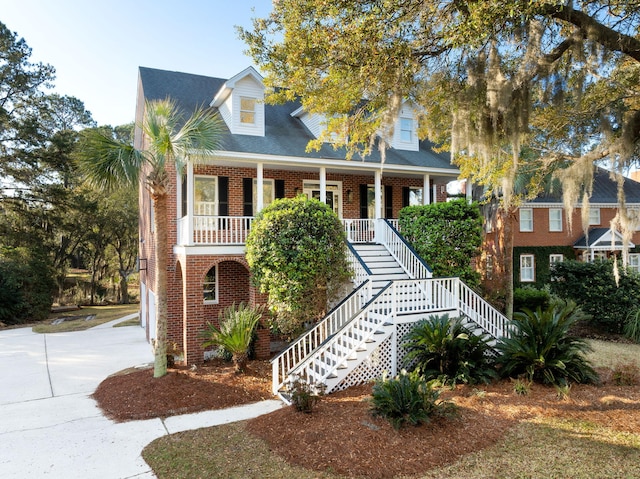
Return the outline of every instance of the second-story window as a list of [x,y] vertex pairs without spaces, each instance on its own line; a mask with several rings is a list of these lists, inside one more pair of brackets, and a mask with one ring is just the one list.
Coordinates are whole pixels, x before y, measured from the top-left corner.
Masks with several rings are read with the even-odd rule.
[[519,210],[520,222],[520,232],[533,232],[533,209],[529,208],[522,208]]
[[400,118],[400,140],[404,142],[411,142],[413,139],[413,120],[410,118]]
[[598,208],[590,208],[589,213],[589,225],[593,226],[602,224],[601,223],[600,214],[600,209]]
[[213,216],[217,215],[217,177],[213,176],[194,176],[194,214],[202,216]]
[[245,124],[251,125],[255,124],[256,110],[256,98],[242,97],[240,99],[240,123]]
[[562,209],[558,208],[549,208],[549,232],[562,232]]

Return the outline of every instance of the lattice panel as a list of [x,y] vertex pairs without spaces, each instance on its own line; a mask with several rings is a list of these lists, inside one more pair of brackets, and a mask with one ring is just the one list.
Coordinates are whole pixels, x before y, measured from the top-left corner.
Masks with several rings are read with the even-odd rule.
[[[400,346],[404,341],[404,336],[408,334],[414,326],[415,322],[407,323],[397,324],[396,328],[397,348],[397,370],[400,371],[405,355],[406,357],[407,351]],[[409,367],[405,369],[411,369]]]
[[346,378],[341,381],[334,391],[338,391],[346,389],[353,386],[364,384],[374,379],[381,378],[385,371],[391,371],[392,361],[392,342],[394,335],[388,338],[375,349],[368,358],[363,361],[358,367],[348,374]]

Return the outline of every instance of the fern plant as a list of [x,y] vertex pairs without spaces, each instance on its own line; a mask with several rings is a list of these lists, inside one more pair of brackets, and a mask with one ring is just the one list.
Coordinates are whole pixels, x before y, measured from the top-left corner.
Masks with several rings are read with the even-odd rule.
[[527,309],[514,314],[515,331],[510,338],[502,338],[495,348],[501,353],[497,361],[502,375],[506,377],[517,377],[524,374],[529,380],[563,386],[571,380],[580,383],[598,382],[598,375],[584,355],[592,349],[584,339],[569,334],[570,327],[577,321],[584,317],[584,313],[572,302],[558,301],[545,309],[538,308],[534,311]]
[[236,306],[235,304],[224,309],[220,312],[218,321],[219,327],[211,323],[207,324],[203,335],[206,339],[203,344],[204,347],[214,346],[218,347],[230,354],[237,373],[243,372],[246,367],[249,355],[249,349],[255,333],[258,322],[262,316],[263,311],[263,307],[251,307],[243,303]]
[[438,400],[440,392],[432,387],[432,382],[428,382],[416,371],[409,373],[403,370],[401,374],[392,379],[385,377],[375,382],[372,390],[371,411],[374,416],[387,418],[394,428],[398,429],[405,424],[417,425],[429,422],[432,417],[448,415],[455,411],[455,404]]
[[405,337],[402,346],[408,351],[402,363],[407,367],[412,367],[420,372],[428,379],[438,378],[443,382],[486,383],[497,377],[491,358],[488,354],[489,347],[484,336],[475,335],[463,325],[461,318],[450,318],[447,314],[432,316],[425,320],[419,321]]

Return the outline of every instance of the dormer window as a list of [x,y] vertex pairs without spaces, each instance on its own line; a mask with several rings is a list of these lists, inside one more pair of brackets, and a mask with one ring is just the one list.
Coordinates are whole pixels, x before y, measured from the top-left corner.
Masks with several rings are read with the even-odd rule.
[[411,142],[413,139],[413,120],[410,118],[400,118],[400,140],[404,142]]
[[256,98],[242,97],[240,99],[240,123],[245,124],[251,125],[255,124],[256,108]]

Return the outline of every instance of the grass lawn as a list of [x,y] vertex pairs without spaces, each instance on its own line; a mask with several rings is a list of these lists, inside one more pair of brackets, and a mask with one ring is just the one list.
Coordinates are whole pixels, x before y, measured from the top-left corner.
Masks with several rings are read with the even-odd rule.
[[[138,312],[139,310],[139,304],[130,304],[128,305],[90,306],[83,307],[79,310],[57,313],[53,314],[45,321],[32,327],[32,330],[37,333],[48,333],[67,332],[85,330],[98,325]],[[62,317],[71,317],[76,318],[68,320],[56,325],[52,324],[53,321]],[[127,325],[139,324],[137,319],[133,321],[126,321]],[[95,315],[94,319],[86,320],[85,318],[91,315]]]

